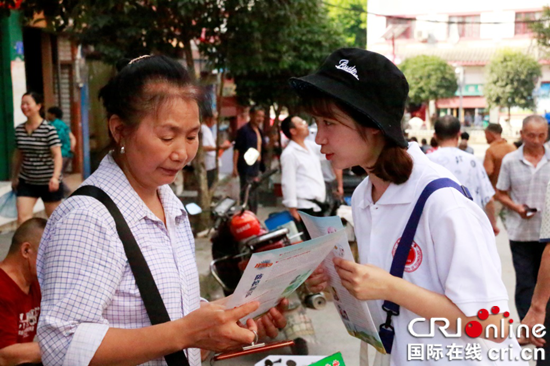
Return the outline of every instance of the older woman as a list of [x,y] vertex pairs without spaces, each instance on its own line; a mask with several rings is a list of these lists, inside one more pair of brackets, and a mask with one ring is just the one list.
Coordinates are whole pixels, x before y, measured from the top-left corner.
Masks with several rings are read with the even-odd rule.
[[269,317],[264,317],[259,326],[252,321],[247,329],[238,325],[238,319],[255,310],[259,304],[251,303],[227,311],[221,304],[200,302],[198,275],[194,255],[194,242],[186,213],[181,203],[168,186],[182,168],[194,158],[198,147],[200,126],[198,102],[200,94],[184,68],[179,63],[162,56],[138,58],[124,67],[99,93],[107,112],[109,130],[115,149],[104,158],[96,172],[82,184],[100,188],[115,202],[128,225],[146,261],[171,321],[155,325],[151,324],[115,226],[115,222],[103,204],[94,198],[83,196],[72,197],[62,204],[49,221],[40,248],[37,266],[43,295],[38,337],[45,364],[52,365],[134,365],[138,364],[165,365],[164,356],[184,349],[190,366],[198,366],[201,362],[199,348],[220,351],[254,341],[254,331],[258,330],[273,336],[286,322],[278,309],[272,309]]

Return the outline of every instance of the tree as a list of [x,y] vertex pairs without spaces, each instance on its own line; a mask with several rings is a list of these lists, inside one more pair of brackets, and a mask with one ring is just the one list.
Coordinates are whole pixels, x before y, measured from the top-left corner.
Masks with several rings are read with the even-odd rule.
[[515,106],[522,108],[535,108],[535,103],[533,92],[536,86],[537,79],[541,77],[541,67],[535,59],[518,51],[508,50],[504,50],[496,54],[487,67],[486,76],[486,83],[484,89],[484,93],[489,106],[507,107],[508,111],[508,119],[510,119],[510,108]]
[[326,10],[321,0],[295,0],[291,1],[273,0],[251,1],[234,0],[225,2],[227,14],[223,32],[213,42],[201,45],[202,49],[209,59],[215,62],[214,67],[227,70],[234,77],[237,88],[237,94],[242,103],[253,102],[263,106],[296,107],[297,98],[288,85],[288,79],[293,76],[301,76],[313,72],[331,51],[344,44],[341,34],[329,20]]
[[548,51],[550,47],[550,7],[544,5],[542,15],[538,21],[531,21],[529,24],[530,29],[534,31],[534,37],[539,45],[544,49]]
[[422,55],[406,59],[400,66],[401,70],[407,78],[409,85],[409,103],[419,104],[442,98],[446,98],[454,96],[458,87],[456,76],[453,68],[445,61],[441,57]]
[[343,32],[345,39],[346,45],[350,47],[366,48],[367,20],[367,14],[366,10],[367,4],[367,0],[328,0],[324,3],[328,5],[329,16],[335,23],[337,28]]

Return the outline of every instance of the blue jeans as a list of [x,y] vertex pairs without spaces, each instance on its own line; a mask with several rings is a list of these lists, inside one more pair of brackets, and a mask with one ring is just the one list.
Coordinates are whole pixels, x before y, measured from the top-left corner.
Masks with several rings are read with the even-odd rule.
[[514,268],[515,268],[516,276],[515,302],[520,320],[523,320],[529,309],[537,279],[538,273],[540,266],[541,259],[546,243],[514,241],[510,240],[510,244]]

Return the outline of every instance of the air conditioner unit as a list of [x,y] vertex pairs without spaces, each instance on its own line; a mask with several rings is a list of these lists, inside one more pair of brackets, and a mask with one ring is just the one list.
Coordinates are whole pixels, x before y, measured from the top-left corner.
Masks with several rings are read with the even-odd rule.
[[415,39],[418,41],[423,42],[427,41],[429,37],[429,33],[427,30],[423,29],[416,29],[414,35],[415,33]]

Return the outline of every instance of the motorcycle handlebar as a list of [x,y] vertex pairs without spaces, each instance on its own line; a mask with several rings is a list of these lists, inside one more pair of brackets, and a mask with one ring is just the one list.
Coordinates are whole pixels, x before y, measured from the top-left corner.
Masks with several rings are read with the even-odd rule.
[[257,181],[254,182],[254,185],[257,186],[264,182],[265,181],[274,174],[278,172],[278,169],[270,169],[265,172],[258,177]]

